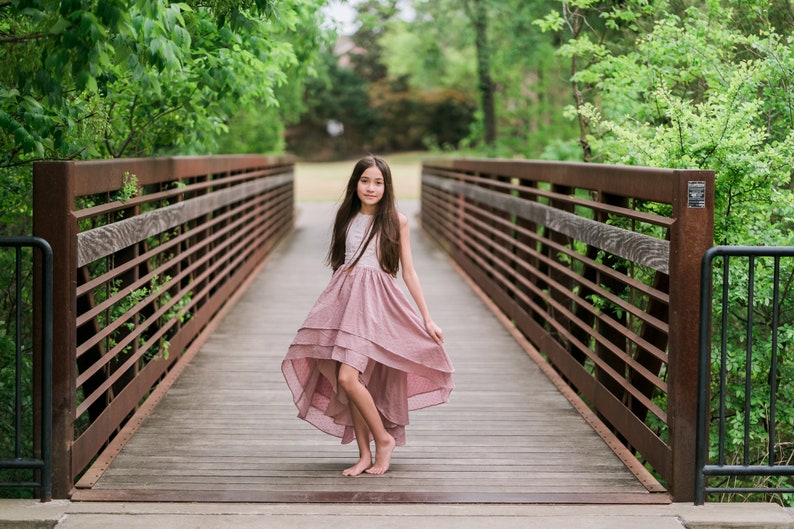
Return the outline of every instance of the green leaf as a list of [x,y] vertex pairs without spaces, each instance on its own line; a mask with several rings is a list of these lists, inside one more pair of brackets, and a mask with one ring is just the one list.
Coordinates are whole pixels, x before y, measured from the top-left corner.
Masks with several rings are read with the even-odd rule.
[[49,30],[49,33],[54,35],[63,33],[67,28],[71,27],[72,24],[67,20],[63,18],[59,18],[56,23],[51,26]]

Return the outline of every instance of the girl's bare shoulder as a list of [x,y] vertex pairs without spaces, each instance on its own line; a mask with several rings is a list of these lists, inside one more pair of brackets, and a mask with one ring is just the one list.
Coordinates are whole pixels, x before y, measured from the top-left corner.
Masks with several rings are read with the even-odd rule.
[[406,215],[401,212],[398,211],[397,213],[398,215],[400,229],[408,225],[408,219]]

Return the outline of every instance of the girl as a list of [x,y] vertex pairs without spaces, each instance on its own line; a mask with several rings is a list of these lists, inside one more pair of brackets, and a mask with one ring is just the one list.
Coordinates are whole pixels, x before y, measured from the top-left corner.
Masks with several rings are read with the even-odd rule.
[[[356,463],[342,472],[345,476],[387,473],[394,447],[404,444],[409,411],[446,402],[453,387],[451,363],[443,347],[443,332],[431,319],[412,260],[407,217],[396,210],[390,168],[381,157],[371,156],[357,161],[347,185],[345,196],[337,212],[327,261],[333,270],[332,280],[319,297],[297,334],[282,363],[282,372],[291,390],[300,417],[325,432],[341,438],[344,444],[356,439],[360,457]],[[404,282],[418,309],[418,315],[394,279],[401,265]],[[370,446],[375,443],[374,464]]]

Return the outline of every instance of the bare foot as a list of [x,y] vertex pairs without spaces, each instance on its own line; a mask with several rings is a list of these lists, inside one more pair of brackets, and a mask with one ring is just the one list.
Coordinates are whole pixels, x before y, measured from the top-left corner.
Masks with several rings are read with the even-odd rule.
[[358,462],[352,466],[344,470],[342,473],[345,476],[357,476],[372,466],[372,460],[371,455],[367,456],[362,455]]
[[392,454],[396,444],[396,442],[392,436],[388,434],[388,441],[382,444],[376,442],[376,448],[375,463],[367,469],[365,471],[366,473],[376,475],[382,475],[388,471]]

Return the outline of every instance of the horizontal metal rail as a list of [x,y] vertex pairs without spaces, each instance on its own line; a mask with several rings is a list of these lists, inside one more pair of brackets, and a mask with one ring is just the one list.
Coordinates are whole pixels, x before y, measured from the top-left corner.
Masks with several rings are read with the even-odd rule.
[[[51,246],[45,240],[35,237],[0,237],[0,248],[13,248],[15,252],[13,276],[15,285],[15,326],[14,335],[15,351],[14,368],[15,372],[14,395],[14,457],[0,459],[0,469],[13,470],[30,470],[35,478],[29,481],[7,481],[0,483],[1,487],[29,488],[36,489],[42,501],[50,501],[52,496],[52,298],[53,258]],[[23,248],[31,248],[37,250],[40,257],[40,276],[33,279],[38,283],[34,288],[40,295],[34,298],[34,303],[40,304],[40,310],[35,311],[40,315],[41,358],[31,358],[34,363],[34,376],[39,373],[40,381],[24,381],[22,376],[24,356],[23,338],[24,314],[23,290],[34,287],[24,283],[26,265],[23,259]],[[24,384],[28,384],[32,391],[34,431],[27,431],[23,423]],[[25,449],[25,437],[31,437],[32,454]],[[32,260],[27,263],[27,270],[35,268]],[[31,333],[36,324],[31,320],[30,325]],[[34,313],[31,309],[27,314],[32,317]]]
[[[781,283],[782,263],[788,265],[788,273],[792,274],[794,259],[794,247],[716,246],[704,253],[701,266],[698,394],[695,487],[695,504],[703,505],[708,494],[743,493],[793,493],[794,488],[769,486],[709,486],[709,479],[723,477],[755,477],[794,476],[794,465],[777,462],[778,429],[780,397],[779,390],[778,362],[782,360],[780,342],[782,324],[792,322],[781,322],[781,307],[786,300]],[[765,454],[751,454],[751,426],[759,419],[753,417],[759,407],[765,410],[763,429],[768,435],[760,444],[766,447]],[[726,447],[726,431],[732,426],[742,431],[743,442],[738,455],[741,463],[731,465]],[[744,347],[742,363],[729,366],[728,358],[733,348],[728,333],[736,325],[744,327],[740,331]],[[758,289],[772,285],[771,314],[760,314],[754,301]],[[740,410],[729,410],[727,385],[729,376],[741,381],[742,395],[733,395],[739,399]],[[719,354],[715,356],[713,316],[715,312],[720,314],[718,336]],[[731,274],[731,262],[740,259],[746,264],[736,279]],[[747,306],[731,307],[730,293],[737,293]],[[754,382],[752,373],[760,368],[768,374],[763,383]],[[769,337],[769,350],[758,344],[758,328],[763,329],[764,338]],[[709,451],[712,437],[716,437],[716,461],[710,460]],[[712,298],[713,286],[718,280],[721,284],[719,300]],[[731,308],[744,312],[741,317],[730,319]],[[714,270],[714,261],[721,258],[723,264],[718,270]],[[767,321],[758,321],[768,315]]]

